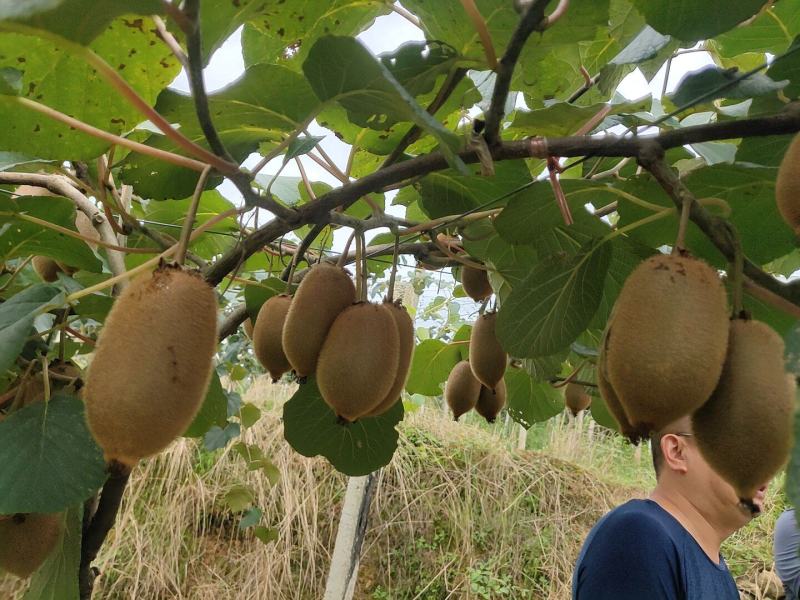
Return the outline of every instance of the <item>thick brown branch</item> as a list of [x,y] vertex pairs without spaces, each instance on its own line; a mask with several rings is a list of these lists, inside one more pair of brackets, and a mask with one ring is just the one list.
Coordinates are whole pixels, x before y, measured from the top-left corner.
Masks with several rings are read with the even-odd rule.
[[218,339],[220,342],[234,333],[238,328],[248,317],[248,314],[245,303],[237,305],[228,315],[227,314],[220,325],[218,333]]
[[490,147],[496,144],[499,140],[499,130],[505,111],[505,106],[509,91],[514,69],[525,44],[532,33],[543,25],[544,11],[551,0],[534,0],[524,13],[521,18],[498,65],[494,87],[490,105],[486,118],[485,138]]

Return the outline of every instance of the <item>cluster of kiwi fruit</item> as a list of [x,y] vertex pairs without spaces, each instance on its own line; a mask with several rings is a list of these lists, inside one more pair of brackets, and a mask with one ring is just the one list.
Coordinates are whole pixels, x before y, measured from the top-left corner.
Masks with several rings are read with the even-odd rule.
[[622,433],[636,442],[682,417],[691,415],[695,440],[707,463],[732,485],[740,498],[748,499],[775,474],[788,458],[792,437],[791,429],[795,398],[795,379],[784,371],[783,341],[773,329],[740,313],[731,319],[725,289],[717,271],[706,263],[683,253],[668,255],[658,254],[643,261],[626,280],[615,304],[601,344],[598,362],[598,387]]
[[464,414],[473,409],[490,423],[494,422],[499,413],[505,405],[507,392],[504,377],[508,360],[507,354],[500,344],[495,334],[496,312],[480,314],[473,326],[469,347],[469,360],[457,363],[448,376],[445,388],[445,399],[456,421]]
[[[61,261],[56,260],[50,257],[36,255],[31,262],[34,269],[41,279],[46,282],[55,282],[58,278],[58,273],[62,272],[68,275],[74,274],[77,269]],[[99,240],[99,235],[89,218],[79,209],[76,213],[75,226],[79,233],[86,237]],[[57,196],[45,188],[27,185],[17,186],[15,196]],[[96,243],[86,242],[89,247],[96,250]]]
[[361,418],[384,414],[399,401],[409,372],[414,344],[413,320],[399,302],[372,303],[357,300],[354,282],[342,267],[323,261],[311,267],[299,285],[293,297],[286,295],[273,296],[262,305],[252,329],[253,348],[259,361],[276,381],[285,373],[292,370],[300,383],[313,374],[323,399],[343,422],[351,423]]

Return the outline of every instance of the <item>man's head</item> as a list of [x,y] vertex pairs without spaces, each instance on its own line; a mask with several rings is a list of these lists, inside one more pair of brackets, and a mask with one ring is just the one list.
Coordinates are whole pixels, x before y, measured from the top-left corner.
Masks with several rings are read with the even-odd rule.
[[[734,531],[748,523],[752,517],[741,505],[733,487],[712,469],[700,452],[694,440],[690,417],[684,417],[672,423],[653,435],[651,441],[653,463],[657,479],[657,488],[668,495],[679,493],[719,529]],[[753,504],[762,509],[765,485],[752,500]]]

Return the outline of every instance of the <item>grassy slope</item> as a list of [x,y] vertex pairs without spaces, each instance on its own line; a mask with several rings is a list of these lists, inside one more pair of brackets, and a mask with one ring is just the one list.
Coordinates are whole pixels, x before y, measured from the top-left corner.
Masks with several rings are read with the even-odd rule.
[[[648,456],[637,457],[636,450],[590,424],[560,419],[530,430],[527,450],[517,451],[516,425],[486,426],[470,415],[466,423],[454,423],[436,408],[428,408],[408,416],[402,427],[401,445],[391,464],[382,471],[365,542],[357,597],[374,599],[515,598],[568,598],[572,565],[588,528],[609,508],[630,497],[641,496],[652,483]],[[267,408],[257,425],[245,433],[245,441],[259,445],[282,473],[274,487],[261,472],[247,472],[242,460],[229,450],[211,454],[198,451],[192,442],[178,442],[169,452],[144,463],[134,475],[118,525],[101,554],[97,599],[259,599],[321,598],[346,480],[322,460],[302,458],[283,442],[278,408]],[[752,573],[771,563],[771,529],[783,502],[775,496],[769,513],[726,543],[726,555],[736,575]],[[278,540],[266,545],[237,529],[238,518],[224,503],[224,495],[244,483],[255,491],[255,504],[264,511],[263,523],[278,529]],[[278,405],[288,392],[256,386],[247,400],[256,402],[270,394]],[[0,580],[0,597],[12,597],[13,582]]]

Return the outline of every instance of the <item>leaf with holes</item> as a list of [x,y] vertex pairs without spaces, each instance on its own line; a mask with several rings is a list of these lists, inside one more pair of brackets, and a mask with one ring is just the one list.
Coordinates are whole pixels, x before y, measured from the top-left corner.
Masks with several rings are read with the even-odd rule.
[[396,450],[399,435],[396,426],[403,418],[404,410],[401,402],[397,402],[388,412],[376,417],[363,418],[354,423],[342,424],[336,415],[323,400],[313,377],[303,384],[284,406],[283,416],[284,424],[284,437],[297,452],[308,457],[322,455],[339,471],[350,476],[366,475],[388,464]]

